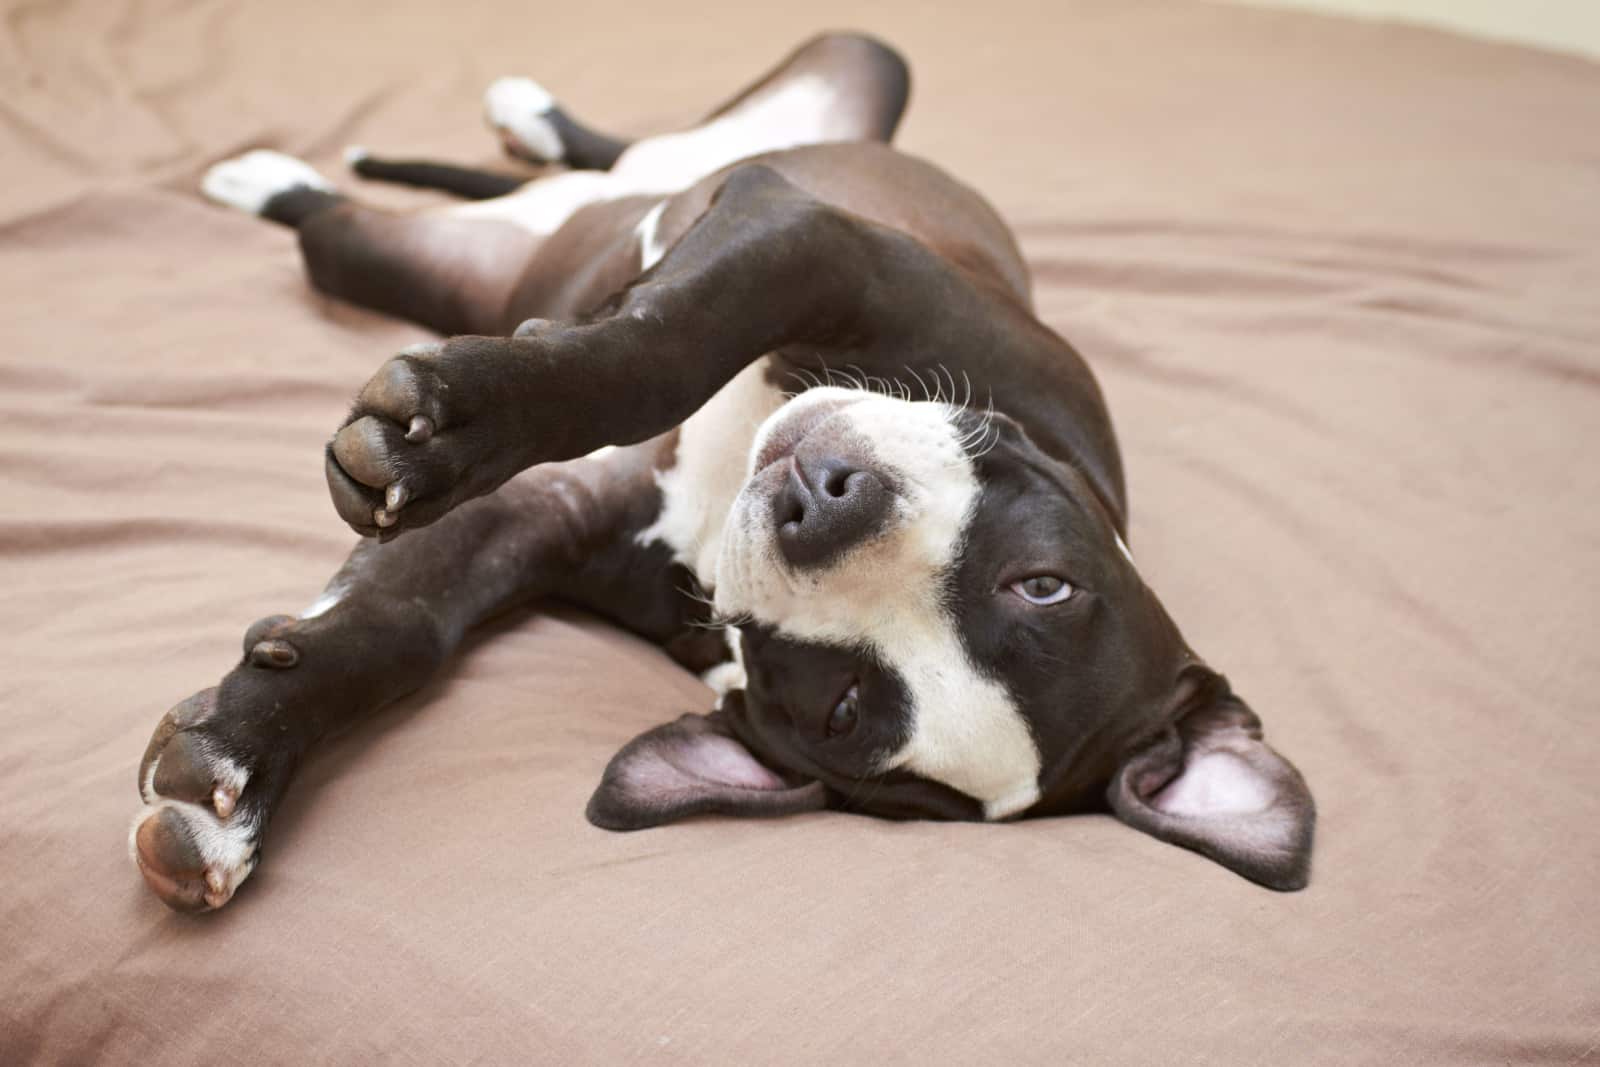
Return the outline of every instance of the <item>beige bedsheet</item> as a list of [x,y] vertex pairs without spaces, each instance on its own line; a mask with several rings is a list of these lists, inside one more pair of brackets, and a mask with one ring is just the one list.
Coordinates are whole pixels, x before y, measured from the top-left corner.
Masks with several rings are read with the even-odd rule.
[[[0,581],[9,629],[0,657],[0,1062],[1364,1063],[1575,1062],[1600,1058],[1600,789],[1600,65],[1421,30],[1177,2],[714,4],[690,17],[676,4],[9,1],[0,31]],[[1313,786],[1321,812],[1312,887],[1280,896],[1099,816],[995,826],[894,824],[832,813],[758,824],[711,819],[624,837],[590,828],[582,808],[608,756],[637,731],[708,700],[701,686],[644,644],[576,614],[523,613],[494,624],[448,677],[315,760],[274,827],[263,867],[225,912],[196,920],[171,914],[144,889],[124,850],[139,754],[158,715],[229,668],[250,620],[307,604],[352,540],[325,497],[319,448],[357,386],[418,330],[325,300],[304,285],[291,234],[204,203],[194,190],[205,165],[251,145],[284,148],[336,173],[343,144],[474,161],[494,158],[476,103],[491,76],[529,72],[597,124],[639,133],[692,118],[817,28],[849,24],[882,33],[912,57],[917,86],[901,142],[986,192],[1021,235],[1045,319],[1075,341],[1100,372],[1126,451],[1138,563],[1199,650],[1227,672]],[[387,188],[367,195],[393,205],[428,199]]]

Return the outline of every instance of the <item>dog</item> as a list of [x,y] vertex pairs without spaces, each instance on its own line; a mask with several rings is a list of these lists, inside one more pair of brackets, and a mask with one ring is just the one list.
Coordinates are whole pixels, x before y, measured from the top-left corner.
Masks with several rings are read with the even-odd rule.
[[528,79],[498,80],[485,97],[489,119],[511,155],[560,167],[535,179],[352,153],[357,173],[454,191],[467,201],[410,215],[364,208],[300,160],[260,150],[212,167],[201,186],[209,198],[295,229],[312,284],[333,296],[415,321],[448,338],[400,351],[364,386],[324,455],[334,507],[363,538],[310,609],[255,622],[236,668],[162,717],[142,759],[131,851],[145,882],[171,908],[199,912],[223,907],[256,865],[268,823],[302,761],[323,736],[424,685],[476,623],[509,606],[548,596],[591,610],[658,643],[719,694],[713,709],[658,726],[625,744],[605,768],[586,813],[597,826],[630,831],[696,815],[771,816],[833,808],[898,819],[991,820],[1100,810],[1280,891],[1308,883],[1315,811],[1302,775],[1264,742],[1259,718],[1189,646],[1141,576],[1126,543],[1127,496],[1111,420],[1087,363],[1032,313],[1027,270],[1012,235],[986,201],[933,166],[887,147],[909,98],[909,69],[895,50],[867,36],[829,33],[808,42],[692,130],[630,142],[594,131]]

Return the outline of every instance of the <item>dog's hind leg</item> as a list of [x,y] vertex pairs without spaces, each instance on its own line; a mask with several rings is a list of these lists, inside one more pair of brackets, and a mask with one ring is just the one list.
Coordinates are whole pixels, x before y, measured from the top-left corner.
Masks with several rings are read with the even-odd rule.
[[826,85],[832,94],[826,104],[832,129],[845,134],[828,140],[891,140],[909,100],[910,71],[903,57],[886,43],[864,34],[835,32],[822,34],[804,42],[766,74],[719,106],[701,124],[702,128],[721,119],[764,107],[774,95],[781,95],[795,82],[818,82]]
[[806,145],[845,141],[890,141],[904,110],[909,93],[909,70],[900,55],[882,43],[865,35],[825,34],[806,42],[762,78],[727,101],[693,129],[646,138],[633,144],[611,167],[611,174],[626,183],[669,190],[680,188],[749,156]]
[[505,303],[538,245],[538,236],[521,227],[489,218],[464,218],[445,213],[398,214],[364,206],[341,193],[309,165],[280,153],[259,149],[211,167],[202,183],[203,192],[214,200],[296,229],[309,278],[319,290],[341,299],[406,319],[445,334],[492,333],[501,330]]
[[485,95],[485,113],[509,154],[538,163],[563,163],[573,169],[608,170],[629,183],[649,186],[651,191],[674,191],[745,157],[802,145],[834,141],[891,140],[909,95],[909,70],[899,54],[872,37],[832,32],[808,40],[758,80],[730,98],[694,127],[630,142],[599,133],[573,118],[545,88],[526,78],[499,78]]

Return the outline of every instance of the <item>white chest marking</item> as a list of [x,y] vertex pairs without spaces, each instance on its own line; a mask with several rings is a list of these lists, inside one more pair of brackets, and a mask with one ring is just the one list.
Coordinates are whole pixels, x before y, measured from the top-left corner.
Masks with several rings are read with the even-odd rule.
[[662,506],[655,522],[636,536],[640,544],[663,542],[672,550],[675,561],[689,568],[708,589],[713,585],[727,516],[746,479],[749,447],[763,421],[782,406],[786,398],[780,389],[768,381],[768,360],[762,359],[746,368],[680,427],[674,466],[657,474],[656,479],[662,495]]

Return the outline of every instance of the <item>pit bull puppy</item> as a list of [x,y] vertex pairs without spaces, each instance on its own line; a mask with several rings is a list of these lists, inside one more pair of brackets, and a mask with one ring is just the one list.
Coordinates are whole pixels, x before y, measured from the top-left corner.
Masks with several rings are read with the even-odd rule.
[[530,80],[500,80],[487,93],[488,117],[513,155],[566,168],[535,180],[353,155],[356,170],[478,198],[444,209],[403,216],[362,207],[297,159],[256,151],[212,168],[202,186],[211,198],[296,229],[312,283],[325,292],[429,326],[449,339],[404,350],[377,370],[325,452],[334,507],[363,538],[311,608],[251,625],[238,666],[162,718],[141,762],[133,855],[151,890],[179,911],[221,908],[257,864],[265,831],[299,764],[323,736],[419,688],[485,617],[540,596],[583,606],[657,642],[721,693],[714,709],[660,725],[620,748],[586,809],[595,825],[628,831],[700,814],[768,816],[832,808],[895,818],[994,820],[1101,810],[1278,890],[1300,889],[1308,877],[1315,807],[1299,772],[1263,742],[1260,719],[1188,645],[1138,571],[1126,545],[1127,504],[1118,450],[1099,388],[1079,354],[1033,315],[1026,269],[1010,232],[984,200],[931,165],[887,148],[908,96],[908,71],[897,53],[866,37],[833,34],[811,41],[693,130],[628,143],[588,129]]

